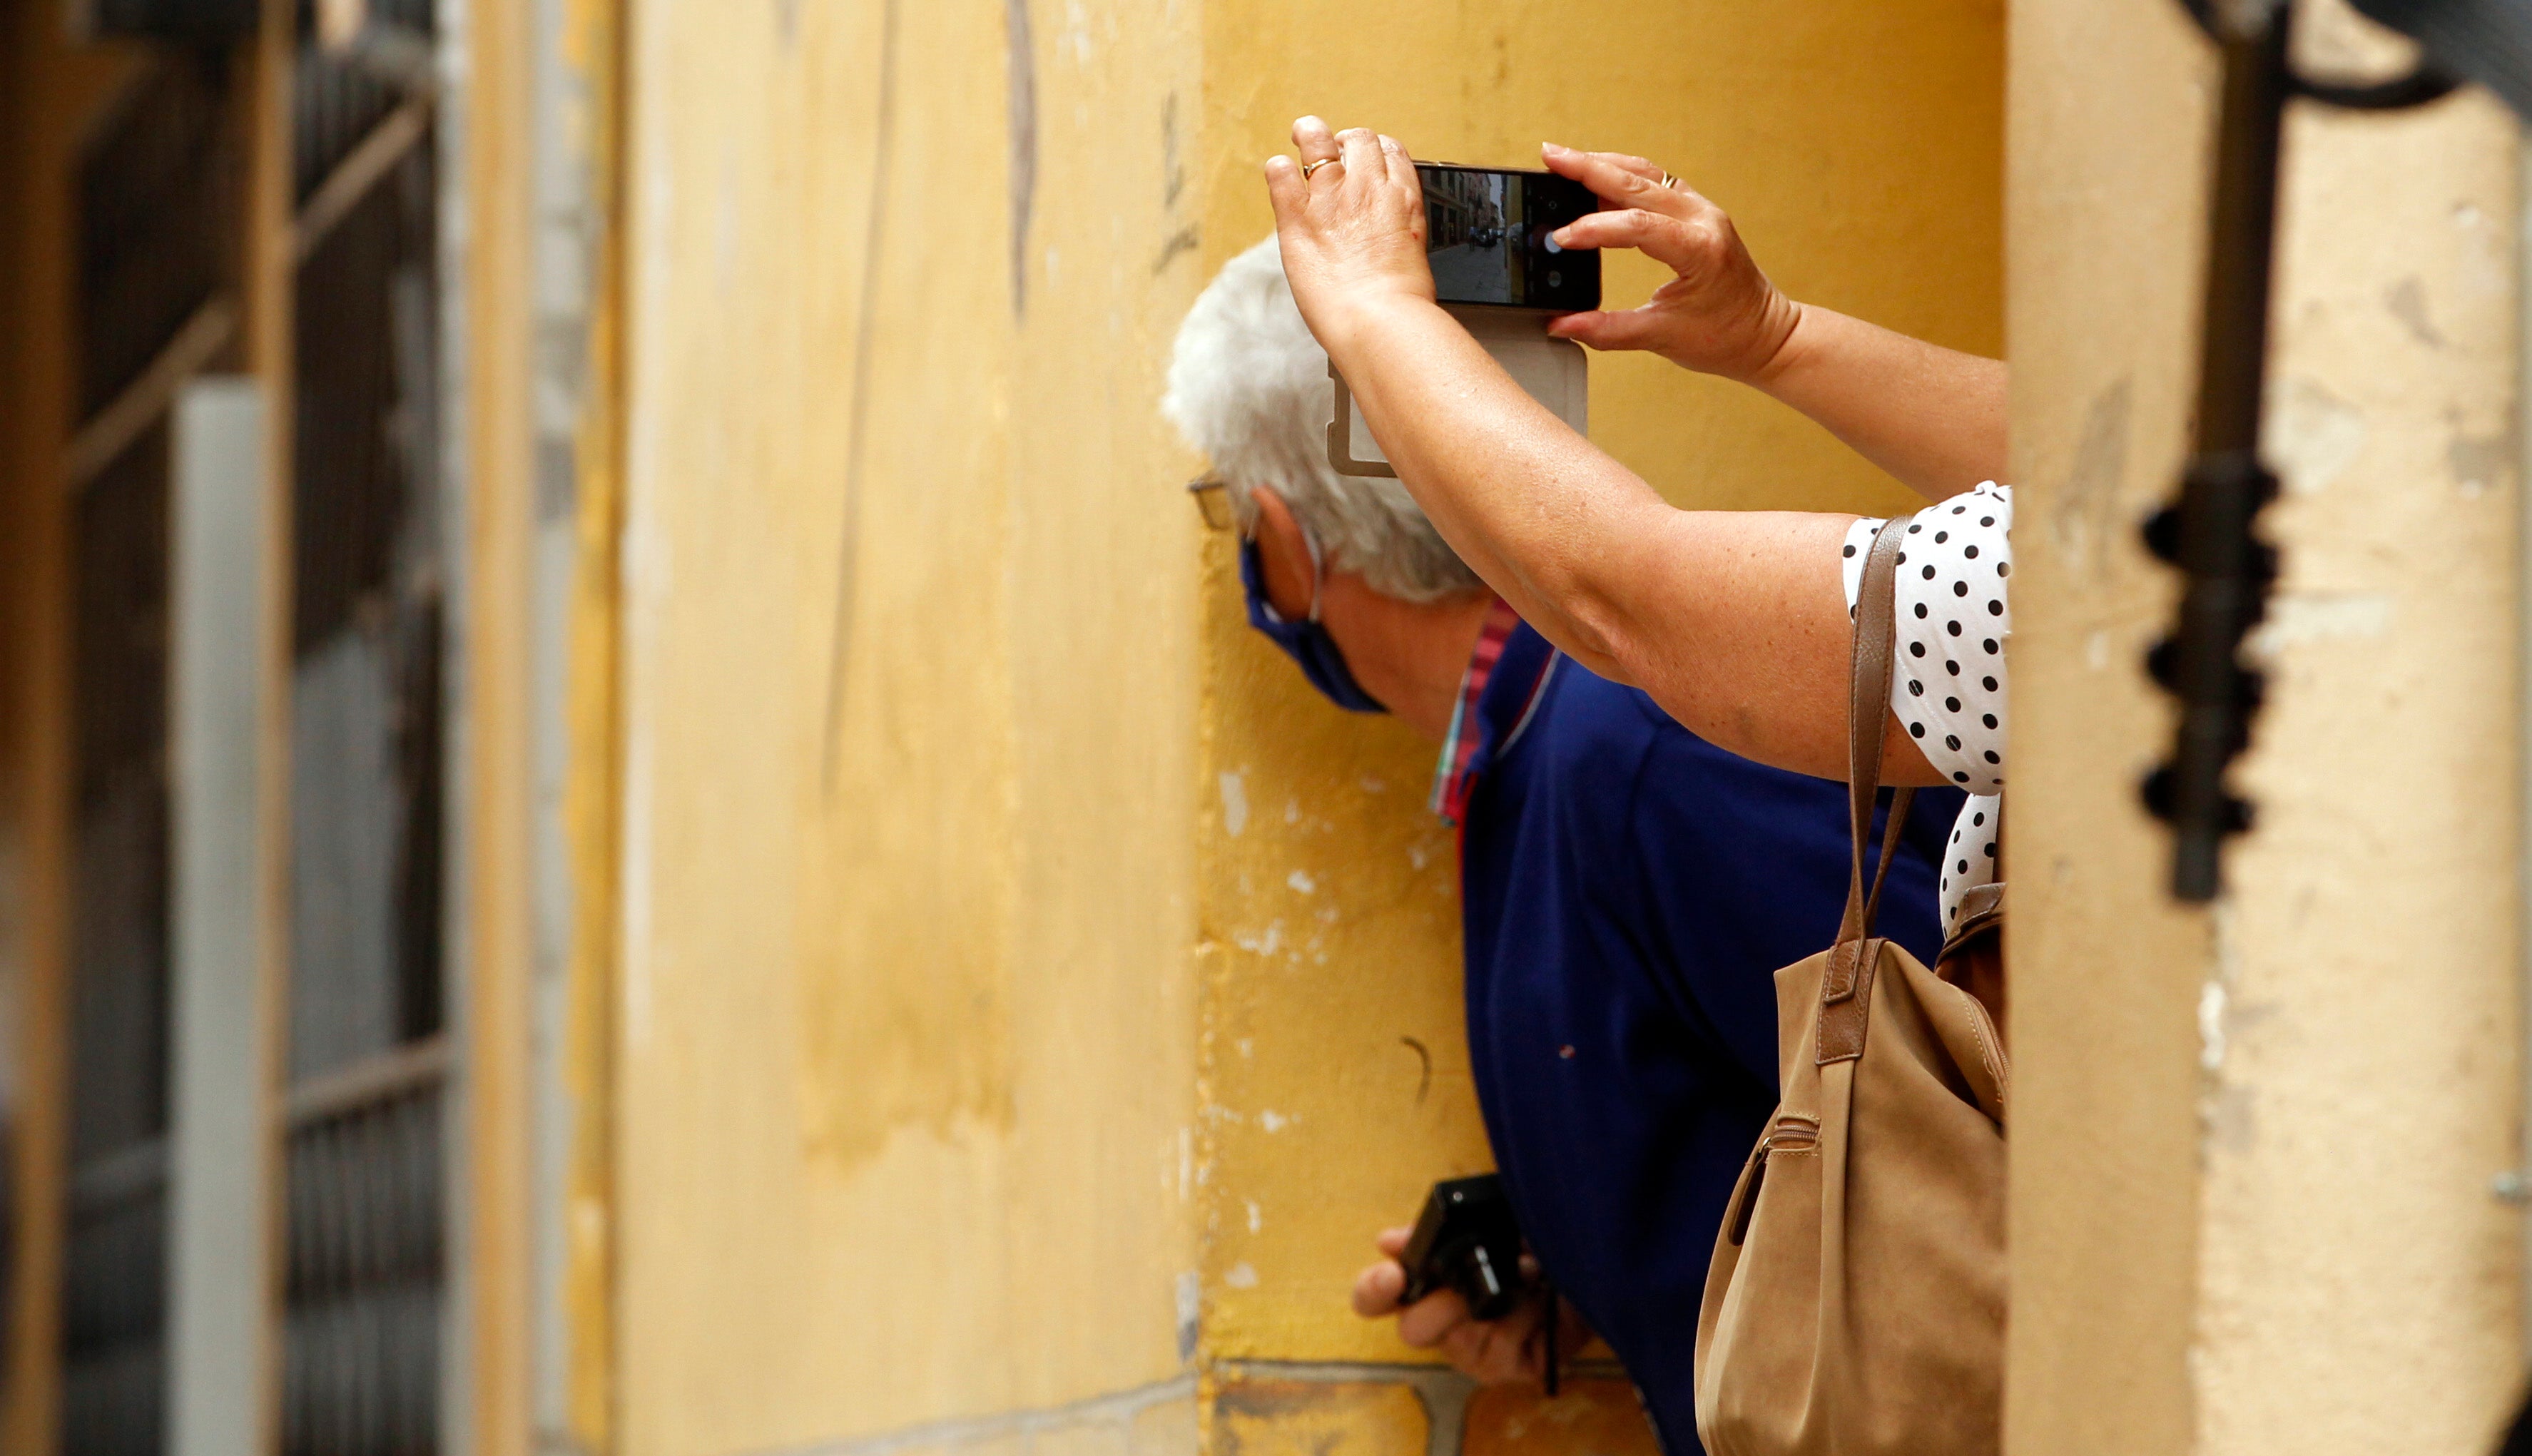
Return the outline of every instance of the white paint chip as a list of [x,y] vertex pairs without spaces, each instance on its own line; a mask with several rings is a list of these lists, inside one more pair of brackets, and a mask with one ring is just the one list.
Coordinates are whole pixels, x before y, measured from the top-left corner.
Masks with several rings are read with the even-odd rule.
[[1248,1233],[1257,1234],[1262,1230],[1262,1213],[1259,1204],[1253,1199],[1244,1201]]
[[1288,876],[1287,883],[1290,888],[1304,896],[1313,894],[1317,887],[1315,880],[1304,871],[1296,869]]
[[1255,1288],[1258,1283],[1258,1275],[1250,1263],[1243,1261],[1231,1267],[1224,1275],[1224,1283],[1231,1288],[1245,1290]]
[[2225,1054],[2224,1017],[2227,1005],[2227,993],[2220,981],[2209,980],[2203,988],[2199,1008],[2199,1023],[2202,1040],[2201,1064],[2203,1071],[2212,1074],[2220,1072]]
[[1260,1111],[1259,1122],[1264,1131],[1270,1134],[1279,1133],[1294,1120],[1270,1109]]
[[2268,618],[2248,637],[2248,645],[2257,656],[2272,657],[2286,648],[2316,643],[2377,639],[2388,632],[2392,614],[2392,600],[2384,594],[2283,594],[2272,599]]
[[2087,666],[2090,670],[2100,671],[2107,668],[2109,661],[2109,634],[2106,629],[2097,629],[2087,635],[2085,650]]
[[1279,918],[1269,924],[1262,936],[1248,932],[1236,932],[1233,938],[1234,944],[1240,949],[1262,956],[1273,956],[1283,948],[1283,921]]
[[1223,822],[1226,834],[1235,838],[1240,836],[1246,827],[1249,812],[1241,775],[1234,772],[1225,772],[1219,775],[1218,781],[1223,812]]
[[2289,382],[2270,436],[2272,452],[2288,490],[2302,495],[2321,492],[2336,481],[2354,462],[2368,441],[2368,427],[2362,411],[2310,380],[2298,379]]

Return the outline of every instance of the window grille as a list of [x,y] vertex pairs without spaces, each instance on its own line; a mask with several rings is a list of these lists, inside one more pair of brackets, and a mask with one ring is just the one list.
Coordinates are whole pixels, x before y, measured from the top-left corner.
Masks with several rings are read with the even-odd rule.
[[295,1094],[288,1156],[288,1308],[283,1450],[291,1456],[344,1453],[424,1456],[437,1448],[440,1334],[445,1248],[442,1181],[444,1044],[434,1037],[394,1056],[365,1062],[343,1077],[303,1083]]
[[441,584],[437,479],[437,170],[427,117],[431,96],[379,61],[430,29],[428,0],[372,0],[368,29],[345,52],[324,51],[304,25],[297,79],[296,173],[303,202],[296,344],[292,783],[294,850],[283,1451],[289,1456],[427,1456],[437,1449],[445,1266],[443,1092]]
[[[442,936],[443,629],[438,477],[438,226],[431,0],[371,0],[369,24],[346,49],[321,49],[306,15],[293,79],[296,313],[293,437],[291,931],[283,1208],[287,1242],[280,1348],[281,1443],[294,1456],[428,1456],[438,1449],[446,1282],[444,1088],[448,1080]],[[66,1456],[144,1456],[164,1449],[169,1219],[168,403],[186,375],[233,358],[244,176],[227,55],[167,47],[99,128],[81,170],[74,704],[76,776],[70,1167],[61,1330]]]
[[80,223],[81,417],[92,418],[135,381],[185,324],[235,277],[241,234],[239,132],[232,110],[227,59],[219,53],[175,50],[161,56],[122,103],[85,158],[79,176]]
[[159,1450],[164,1370],[168,959],[168,787],[165,775],[167,637],[167,431],[161,422],[85,488],[75,513],[74,735],[76,768],[69,1199],[63,1283],[63,1449],[67,1456],[114,1456]]

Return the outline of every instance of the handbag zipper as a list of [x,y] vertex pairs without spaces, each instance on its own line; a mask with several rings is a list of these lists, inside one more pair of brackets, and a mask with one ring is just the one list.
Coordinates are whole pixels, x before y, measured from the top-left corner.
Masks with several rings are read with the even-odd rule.
[[1755,1212],[1755,1206],[1763,1182],[1769,1157],[1778,1147],[1790,1151],[1807,1151],[1816,1148],[1819,1125],[1815,1120],[1795,1115],[1780,1117],[1764,1136],[1755,1152],[1751,1176],[1733,1212],[1728,1241],[1737,1248],[1742,1245]]

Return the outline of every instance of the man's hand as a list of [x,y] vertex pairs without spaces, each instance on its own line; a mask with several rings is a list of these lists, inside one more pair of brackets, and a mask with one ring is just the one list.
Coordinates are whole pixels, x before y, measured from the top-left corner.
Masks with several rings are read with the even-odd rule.
[[[1535,1290],[1510,1314],[1493,1322],[1472,1319],[1460,1294],[1444,1289],[1401,1310],[1400,1302],[1408,1278],[1399,1260],[1412,1230],[1400,1226],[1379,1233],[1375,1244],[1385,1257],[1359,1274],[1352,1297],[1355,1312],[1366,1319],[1397,1315],[1399,1336],[1412,1348],[1439,1350],[1454,1369],[1483,1384],[1544,1383],[1548,1344],[1545,1335],[1548,1300]],[[1556,1300],[1558,1350],[1569,1357],[1591,1338],[1591,1331],[1561,1298]],[[1524,1274],[1535,1278],[1537,1266],[1525,1254]]]
[[1550,322],[1550,332],[1601,350],[1650,351],[1691,370],[1760,384],[1795,331],[1803,310],[1774,286],[1756,264],[1722,208],[1685,187],[1663,185],[1663,170],[1643,158],[1609,152],[1582,152],[1549,144],[1541,149],[1548,168],[1590,188],[1607,206],[1561,228],[1554,239],[1566,249],[1634,248],[1671,268],[1674,274],[1643,306],[1628,311],[1592,311],[1563,316]]

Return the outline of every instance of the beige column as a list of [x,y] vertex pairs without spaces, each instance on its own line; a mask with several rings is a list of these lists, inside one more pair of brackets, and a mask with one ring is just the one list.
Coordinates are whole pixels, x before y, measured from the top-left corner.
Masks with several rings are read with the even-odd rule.
[[[2167,839],[2137,806],[2136,782],[2165,748],[2169,712],[2139,667],[2168,617],[2174,580],[2138,547],[2135,525],[2177,479],[2191,407],[2214,69],[2209,47],[2163,0],[2024,0],[2012,13],[2008,256],[2020,595],[2015,649],[2013,1312],[2007,1443],[2015,1452],[2484,1451],[2519,1381],[2517,1213],[2492,1195],[2492,1179],[2513,1166],[2519,1114],[2516,828],[2515,126],[2478,93],[2398,117],[2297,112],[2289,121],[2267,449],[2287,490],[2266,522],[2286,562],[2271,616],[2251,646],[2270,670],[2270,704],[2237,779],[2259,802],[2259,828],[2229,851],[2227,895],[2206,912],[2167,900]],[[2383,72],[2402,58],[2342,13],[2317,15],[2307,64]]]

